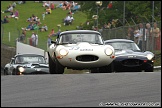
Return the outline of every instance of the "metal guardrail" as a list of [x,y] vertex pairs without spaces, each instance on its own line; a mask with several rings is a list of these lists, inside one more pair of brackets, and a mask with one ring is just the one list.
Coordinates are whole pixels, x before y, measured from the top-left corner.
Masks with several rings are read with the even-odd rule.
[[154,66],[154,70],[161,70],[161,66]]

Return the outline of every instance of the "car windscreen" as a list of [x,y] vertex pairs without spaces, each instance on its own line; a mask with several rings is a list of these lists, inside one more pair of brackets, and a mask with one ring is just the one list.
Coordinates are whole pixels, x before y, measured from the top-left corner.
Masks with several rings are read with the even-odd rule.
[[105,44],[111,45],[115,50],[129,50],[140,51],[139,47],[137,46],[138,45],[133,42],[124,42],[118,41],[116,42],[106,42]]
[[75,44],[79,42],[86,42],[94,44],[103,44],[103,42],[101,36],[97,34],[93,34],[87,33],[89,34],[82,34],[84,33],[80,34],[79,33],[77,34],[78,33],[75,33],[71,34],[67,34],[61,35],[59,40],[59,44]]
[[44,64],[46,63],[44,57],[40,56],[19,56],[17,58],[16,56],[15,62],[18,64],[33,63],[37,63]]

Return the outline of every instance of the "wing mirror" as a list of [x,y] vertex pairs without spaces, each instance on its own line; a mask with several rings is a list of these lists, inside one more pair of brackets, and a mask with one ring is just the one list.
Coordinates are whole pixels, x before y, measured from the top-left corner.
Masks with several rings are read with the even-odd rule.
[[56,41],[51,41],[52,44],[56,44]]

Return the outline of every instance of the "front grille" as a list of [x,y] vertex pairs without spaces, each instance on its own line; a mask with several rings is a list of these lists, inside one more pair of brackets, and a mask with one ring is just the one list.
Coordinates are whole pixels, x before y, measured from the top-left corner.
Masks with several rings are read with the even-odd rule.
[[77,56],[76,59],[77,61],[81,61],[85,62],[94,61],[98,60],[98,57],[93,55],[80,55],[82,56]]
[[138,66],[142,64],[142,60],[136,59],[126,59],[128,60],[123,60],[122,63],[122,65],[129,66]]

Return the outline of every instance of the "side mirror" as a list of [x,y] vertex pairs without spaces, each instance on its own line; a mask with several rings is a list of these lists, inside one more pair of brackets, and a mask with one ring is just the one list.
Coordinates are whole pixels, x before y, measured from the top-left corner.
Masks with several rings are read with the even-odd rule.
[[52,44],[56,44],[56,41],[51,41]]
[[11,60],[15,60],[15,58],[11,58]]

